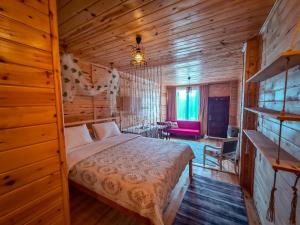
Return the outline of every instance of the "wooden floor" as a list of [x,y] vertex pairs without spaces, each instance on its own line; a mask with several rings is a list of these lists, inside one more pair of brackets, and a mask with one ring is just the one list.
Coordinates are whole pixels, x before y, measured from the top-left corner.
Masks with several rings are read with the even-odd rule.
[[[71,217],[72,225],[141,225],[141,223],[116,210],[113,209],[87,195],[79,191],[74,188],[70,187]],[[175,217],[185,192],[188,186],[188,170],[186,169],[180,180],[174,190],[172,194],[170,202],[164,214],[165,225],[171,225]],[[221,181],[233,184],[238,185],[238,180],[236,176],[229,173],[225,173],[196,166],[194,166],[194,173],[200,175]],[[249,219],[249,225],[259,225],[255,211],[253,205],[247,193],[245,193],[245,197],[247,210]]]

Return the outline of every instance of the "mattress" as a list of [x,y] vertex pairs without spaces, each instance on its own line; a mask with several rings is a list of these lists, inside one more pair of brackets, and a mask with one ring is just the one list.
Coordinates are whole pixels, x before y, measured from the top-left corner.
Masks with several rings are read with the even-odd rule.
[[151,220],[154,225],[163,225],[163,211],[169,199],[171,193],[178,181],[188,162],[194,158],[194,154],[189,145],[175,142],[151,138],[147,138],[131,134],[121,134],[121,135],[109,138],[102,141],[98,141],[78,148],[69,153],[67,158],[69,173],[69,179],[114,202]]

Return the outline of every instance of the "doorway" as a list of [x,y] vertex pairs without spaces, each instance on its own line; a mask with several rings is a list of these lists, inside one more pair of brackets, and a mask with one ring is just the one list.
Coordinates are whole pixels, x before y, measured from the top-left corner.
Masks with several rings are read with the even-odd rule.
[[208,136],[219,137],[226,138],[227,136],[227,132],[229,121],[229,110],[230,98],[229,96],[225,96],[223,97],[209,97],[208,100],[208,118],[207,116],[208,123],[207,121],[208,127]]

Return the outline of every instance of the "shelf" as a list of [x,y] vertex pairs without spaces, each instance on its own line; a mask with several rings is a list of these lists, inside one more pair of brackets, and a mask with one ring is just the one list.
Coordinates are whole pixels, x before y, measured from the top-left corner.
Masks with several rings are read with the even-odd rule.
[[261,152],[264,156],[271,164],[273,168],[273,169],[285,171],[295,173],[300,173],[300,161],[295,158],[291,155],[282,149],[281,148],[280,157],[280,164],[276,164],[277,154],[277,150],[278,146],[273,142],[261,133],[261,132],[253,130],[244,130],[244,133],[253,144],[257,150]]
[[256,82],[263,81],[276,75],[286,70],[286,66],[287,58],[289,58],[288,69],[289,69],[295,66],[300,65],[300,50],[292,50],[284,52],[276,59],[276,60],[269,65],[259,71],[253,76],[246,81],[247,82]]
[[259,115],[260,115],[277,119],[283,121],[300,121],[300,115],[292,114],[288,113],[284,113],[268,109],[262,108],[254,108],[245,107],[244,109],[250,112],[255,113]]

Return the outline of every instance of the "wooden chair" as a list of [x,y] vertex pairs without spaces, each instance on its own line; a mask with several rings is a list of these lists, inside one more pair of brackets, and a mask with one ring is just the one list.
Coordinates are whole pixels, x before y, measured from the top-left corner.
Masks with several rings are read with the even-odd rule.
[[[237,163],[236,156],[238,144],[238,137],[228,138],[207,137],[205,138],[209,140],[210,141],[215,141],[220,143],[220,147],[214,145],[206,144],[204,147],[203,166],[205,167],[206,160],[218,166],[220,171],[223,171],[223,160],[227,160],[231,161],[234,165],[235,173],[237,173]],[[217,160],[217,162],[211,160],[206,158],[206,154],[207,155]]]

